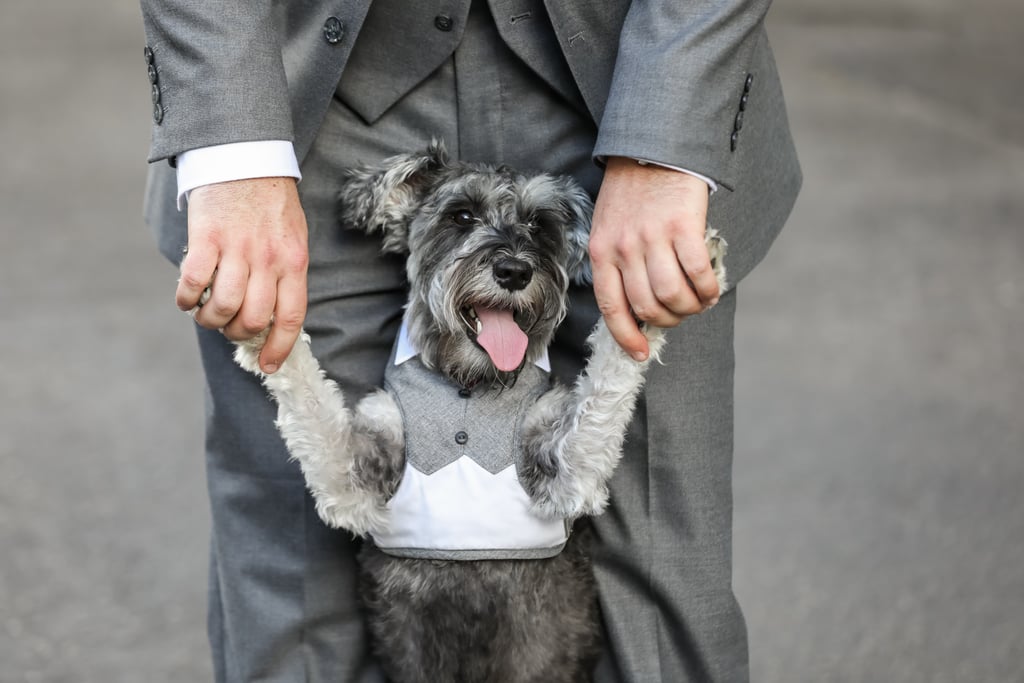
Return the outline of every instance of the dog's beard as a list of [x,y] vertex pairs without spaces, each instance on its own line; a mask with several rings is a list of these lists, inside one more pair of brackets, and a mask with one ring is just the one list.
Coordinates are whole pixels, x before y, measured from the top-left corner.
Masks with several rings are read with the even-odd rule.
[[411,298],[407,315],[410,337],[419,350],[424,364],[442,373],[460,385],[471,386],[496,384],[507,386],[512,383],[523,366],[538,359],[550,343],[555,329],[566,313],[565,286],[567,279],[561,270],[552,273],[538,272],[527,287],[517,293],[504,290],[493,281],[489,259],[463,257],[443,270],[436,271],[426,292],[421,289]]

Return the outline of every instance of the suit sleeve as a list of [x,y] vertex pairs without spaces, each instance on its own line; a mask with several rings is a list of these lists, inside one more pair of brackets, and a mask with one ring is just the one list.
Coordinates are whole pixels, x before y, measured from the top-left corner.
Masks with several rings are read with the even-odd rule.
[[745,87],[756,90],[757,74],[751,73],[751,62],[758,41],[763,39],[763,21],[771,0],[708,0],[700,2],[681,2],[677,0],[634,0],[623,25],[609,97],[603,114],[595,151],[596,157],[623,156],[646,159],[666,165],[684,167],[709,177],[728,188],[732,186],[731,167],[739,106]]
[[187,150],[235,142],[262,140],[293,140],[293,131],[285,73],[270,0],[141,0],[154,109],[150,161],[171,158]]

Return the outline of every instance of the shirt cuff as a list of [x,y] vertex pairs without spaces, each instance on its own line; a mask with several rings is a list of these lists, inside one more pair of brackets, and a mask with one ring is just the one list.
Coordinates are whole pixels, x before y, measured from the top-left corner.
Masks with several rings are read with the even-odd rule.
[[715,181],[708,177],[693,171],[683,168],[669,165],[644,159],[637,159],[638,163],[643,166],[648,165],[652,165],[684,173],[697,178],[703,181],[708,185],[710,193],[714,193],[719,188]]
[[291,177],[302,180],[293,145],[290,141],[270,140],[266,141],[250,141],[211,146],[187,151],[177,156],[177,204],[179,211],[184,208],[190,191],[198,187],[223,182],[253,178],[276,177]]

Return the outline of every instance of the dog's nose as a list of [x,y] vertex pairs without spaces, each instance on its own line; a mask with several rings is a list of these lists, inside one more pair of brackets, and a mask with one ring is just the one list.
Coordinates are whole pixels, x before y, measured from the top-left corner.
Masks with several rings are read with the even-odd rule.
[[517,291],[526,287],[532,279],[533,269],[529,263],[518,259],[506,258],[495,263],[493,267],[493,274],[496,281],[502,288],[511,291]]

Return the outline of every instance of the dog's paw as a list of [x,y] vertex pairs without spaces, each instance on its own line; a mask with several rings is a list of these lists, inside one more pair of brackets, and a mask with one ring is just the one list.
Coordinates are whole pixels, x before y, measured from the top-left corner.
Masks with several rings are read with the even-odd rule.
[[728,250],[728,245],[725,239],[714,228],[708,228],[706,234],[705,240],[711,263],[712,268],[716,276],[720,291],[724,293],[728,289],[727,274],[724,258]]
[[650,360],[655,362],[659,361],[660,354],[666,342],[666,333],[665,329],[648,324],[643,324],[641,328],[648,342]]
[[235,343],[236,348],[234,355],[235,362],[241,367],[247,371],[257,375],[262,375],[263,373],[259,365],[259,356],[269,333],[269,328],[249,340],[241,341]]

